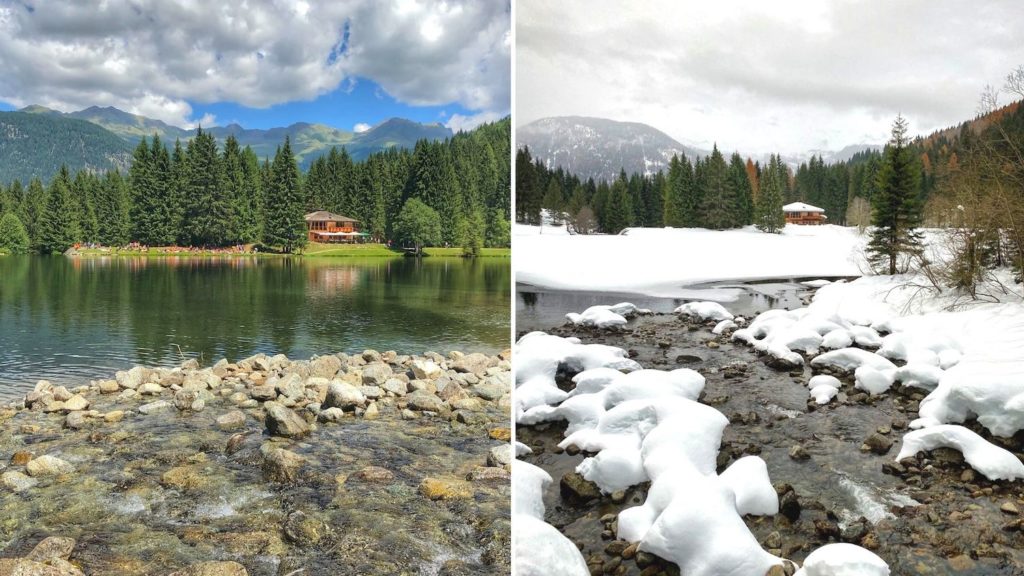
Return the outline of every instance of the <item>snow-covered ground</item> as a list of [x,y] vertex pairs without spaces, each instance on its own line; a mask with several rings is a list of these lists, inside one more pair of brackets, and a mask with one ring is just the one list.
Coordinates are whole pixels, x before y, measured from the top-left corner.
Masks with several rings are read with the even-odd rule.
[[550,289],[637,293],[660,297],[687,297],[685,286],[715,281],[859,276],[866,270],[860,255],[865,239],[856,229],[836,226],[787,226],[781,234],[765,234],[753,227],[724,231],[700,229],[635,228],[618,235],[569,235],[565,227],[517,225],[514,229],[515,245],[514,267],[517,281]]

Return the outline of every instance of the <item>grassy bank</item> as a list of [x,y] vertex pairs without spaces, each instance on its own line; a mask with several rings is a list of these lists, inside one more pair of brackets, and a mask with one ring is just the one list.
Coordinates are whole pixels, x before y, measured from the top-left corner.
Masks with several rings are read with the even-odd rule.
[[[167,257],[227,257],[248,256],[269,257],[282,255],[269,252],[235,252],[223,250],[189,250],[170,247],[155,247],[147,250],[112,248],[82,248],[78,250],[82,257]],[[383,244],[331,244],[311,243],[304,248],[301,255],[308,257],[402,257],[406,255],[405,250],[390,248]],[[445,257],[461,257],[464,253],[460,247],[429,247],[424,249],[424,256]],[[479,257],[511,257],[511,248],[483,248]]]

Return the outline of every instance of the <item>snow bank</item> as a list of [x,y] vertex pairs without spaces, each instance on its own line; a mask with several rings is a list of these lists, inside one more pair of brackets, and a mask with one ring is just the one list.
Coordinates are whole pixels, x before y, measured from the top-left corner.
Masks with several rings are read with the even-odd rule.
[[925,429],[909,432],[904,436],[902,446],[896,458],[897,461],[914,456],[917,452],[933,450],[940,447],[952,448],[961,452],[970,466],[991,480],[1011,480],[1024,478],[1024,464],[1010,452],[990,443],[969,429],[956,425],[937,425]]
[[513,526],[515,533],[515,558],[517,574],[536,576],[547,576],[551,574],[574,576],[589,576],[589,570],[582,555],[575,545],[555,528],[544,521],[543,492],[552,481],[551,476],[540,468],[526,462],[514,461],[512,470],[514,502]]
[[886,369],[877,369],[869,365],[861,365],[855,369],[855,387],[865,391],[872,395],[877,395],[888,391],[894,383],[897,372],[896,368]]
[[706,301],[699,301],[683,304],[675,309],[675,313],[698,318],[701,320],[713,320],[717,322],[731,320],[735,317],[730,313],[720,304],[716,302]]
[[650,314],[649,310],[637,308],[634,304],[626,302],[613,305],[599,305],[591,306],[581,313],[566,313],[566,318],[574,324],[602,328],[608,328],[625,325],[630,317],[640,314]]
[[[715,231],[700,229],[662,229],[634,228],[626,235],[566,235],[563,229],[543,228],[517,225],[514,230],[517,256],[514,265],[518,282],[554,289],[639,293],[659,297],[683,297],[684,286],[722,280],[751,280],[755,279],[858,276],[862,273],[859,252],[865,241],[856,229],[836,226],[787,226],[781,234],[765,234],[752,227],[737,230]],[[664,254],[673,254],[670,262],[665,260]]]
[[795,576],[889,576],[890,572],[888,565],[880,558],[868,550],[852,544],[844,543],[835,543],[826,545],[813,551],[805,560],[803,567],[796,572]]

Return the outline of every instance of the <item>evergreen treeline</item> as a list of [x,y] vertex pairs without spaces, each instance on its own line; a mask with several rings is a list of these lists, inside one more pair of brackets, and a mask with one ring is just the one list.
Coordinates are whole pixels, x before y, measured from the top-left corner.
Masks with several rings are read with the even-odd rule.
[[[831,224],[867,226],[870,221],[872,200],[879,188],[882,152],[865,150],[845,162],[826,164],[822,156],[815,156],[793,170],[774,154],[765,165],[734,153],[727,158],[715,147],[707,158],[672,157],[666,171],[647,175],[621,173],[613,183],[584,181],[560,168],[551,169],[532,158],[528,148],[518,149],[516,158],[517,176],[517,222],[539,224],[542,209],[547,209],[560,224],[564,220],[578,232],[616,233],[629,226],[659,227],[663,226],[726,229],[755,224],[761,229],[774,232],[783,227],[782,205],[799,201],[823,208]],[[915,147],[921,143],[912,143],[909,169],[923,175],[924,165]],[[930,189],[923,176],[917,180],[915,193],[920,204],[925,203]],[[583,219],[577,217],[583,208]]]
[[443,245],[462,246],[471,254],[485,246],[508,246],[510,242],[510,119],[506,119],[442,141],[420,140],[413,150],[393,149],[374,154],[362,162],[353,162],[344,149],[334,149],[314,162],[304,175],[299,168],[287,137],[272,159],[259,159],[249,147],[242,148],[232,135],[220,147],[211,133],[200,130],[185,146],[178,140],[170,147],[157,136],[142,139],[135,150],[127,176],[115,170],[100,174],[83,168],[73,176],[64,166],[47,185],[34,178],[26,186],[16,180],[6,188],[0,185],[0,216],[12,214],[28,235],[30,249],[42,252],[60,252],[77,242],[119,246],[134,241],[147,245],[220,246],[255,243],[289,252],[302,247],[306,240],[305,212],[327,209],[362,221],[363,229],[379,241],[405,236],[395,228],[403,205],[415,198],[436,212]]

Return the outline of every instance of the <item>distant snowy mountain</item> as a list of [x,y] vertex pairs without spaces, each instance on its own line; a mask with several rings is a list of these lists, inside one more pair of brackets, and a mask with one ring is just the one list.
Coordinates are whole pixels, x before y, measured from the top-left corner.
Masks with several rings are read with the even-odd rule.
[[532,156],[552,168],[561,167],[585,180],[591,178],[608,181],[614,180],[623,168],[628,174],[635,173],[653,174],[666,169],[673,154],[684,154],[691,158],[705,156],[708,152],[683,145],[666,134],[646,124],[589,117],[570,116],[539,119],[516,130],[518,146],[528,146]]
[[[784,163],[794,168],[809,161],[812,156],[819,156],[823,159],[825,164],[832,164],[849,161],[855,154],[869,150],[880,151],[884,146],[872,144],[857,144],[855,145],[849,145],[837,151],[816,149],[797,154],[783,154],[782,157]],[[768,161],[768,156],[766,155],[759,159],[763,164]]]

